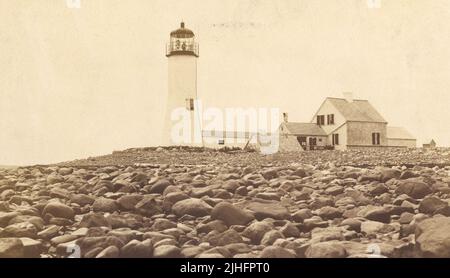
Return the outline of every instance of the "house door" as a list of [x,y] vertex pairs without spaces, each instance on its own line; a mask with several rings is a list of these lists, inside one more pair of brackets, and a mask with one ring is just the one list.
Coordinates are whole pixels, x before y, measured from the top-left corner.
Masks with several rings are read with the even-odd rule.
[[305,151],[306,150],[307,144],[307,138],[303,136],[298,136],[297,139],[299,143],[302,147]]
[[317,138],[313,137],[311,137],[310,136],[309,141],[310,150],[312,150],[316,149],[317,142]]

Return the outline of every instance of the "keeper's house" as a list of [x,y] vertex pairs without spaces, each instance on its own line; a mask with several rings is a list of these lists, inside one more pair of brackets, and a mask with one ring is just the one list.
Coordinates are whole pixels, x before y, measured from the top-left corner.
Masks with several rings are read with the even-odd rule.
[[280,126],[280,151],[295,151],[325,149],[332,149],[343,150],[353,148],[374,148],[391,147],[416,148],[416,139],[407,131],[401,127],[388,127],[387,122],[367,100],[358,100],[327,97],[313,117],[310,123],[301,123],[289,122],[286,113],[284,116],[284,121]]

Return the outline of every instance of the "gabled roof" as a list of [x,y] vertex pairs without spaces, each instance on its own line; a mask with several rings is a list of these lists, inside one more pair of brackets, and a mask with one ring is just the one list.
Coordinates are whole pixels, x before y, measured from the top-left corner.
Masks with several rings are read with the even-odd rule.
[[326,100],[330,101],[335,108],[342,114],[346,121],[353,121],[376,122],[387,123],[387,122],[370,103],[366,100],[358,100],[348,101],[342,98],[334,98],[328,97]]
[[387,138],[390,139],[404,139],[415,140],[414,136],[409,133],[405,128],[401,127],[389,127],[388,125],[387,130]]
[[423,139],[422,142],[426,144],[436,144],[436,141],[434,139],[430,138],[426,137],[428,138]]
[[325,132],[321,127],[314,123],[307,123],[287,122],[289,123],[284,123],[284,124],[290,133],[294,135],[302,135],[321,136],[327,136]]

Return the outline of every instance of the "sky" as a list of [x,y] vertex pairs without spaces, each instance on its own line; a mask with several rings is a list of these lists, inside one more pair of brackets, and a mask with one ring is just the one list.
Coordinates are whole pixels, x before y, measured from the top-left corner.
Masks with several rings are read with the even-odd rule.
[[368,99],[392,126],[403,126],[417,137],[419,144],[433,137],[440,146],[450,146],[449,110],[450,98],[450,0],[378,0],[379,4],[372,5],[366,0],[233,0],[228,1],[216,0],[80,0],[80,8],[74,8],[63,0],[0,0],[0,165],[20,165],[56,162],[110,153],[115,150],[160,144],[167,90],[167,60],[165,46],[171,31],[177,29],[182,19],[195,34],[201,50],[198,65],[198,95],[206,107],[276,107],[289,114],[289,121],[309,121],[327,96],[342,97],[343,92],[351,92],[356,99]]

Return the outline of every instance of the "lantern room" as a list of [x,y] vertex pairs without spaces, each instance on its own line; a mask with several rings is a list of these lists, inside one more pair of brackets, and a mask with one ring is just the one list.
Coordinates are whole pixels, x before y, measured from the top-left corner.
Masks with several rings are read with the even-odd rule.
[[195,36],[193,32],[189,29],[185,28],[185,23],[181,21],[180,28],[176,30],[171,32],[170,37],[170,41],[166,47],[166,56],[169,57],[175,55],[190,55],[198,57],[199,56],[198,45],[195,41]]

